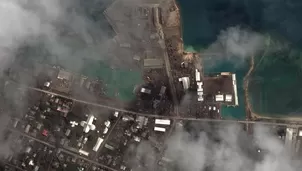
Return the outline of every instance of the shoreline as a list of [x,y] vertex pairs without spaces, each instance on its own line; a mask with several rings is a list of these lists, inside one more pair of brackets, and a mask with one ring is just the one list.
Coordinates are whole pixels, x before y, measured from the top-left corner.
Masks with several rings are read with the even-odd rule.
[[250,101],[248,89],[249,87],[249,78],[251,73],[253,72],[255,64],[254,61],[254,56],[251,57],[251,62],[249,70],[247,74],[245,75],[244,80],[244,87],[245,101],[246,107],[245,105],[246,113],[246,120],[250,120],[254,121],[259,120],[267,120],[286,121],[295,121],[302,122],[302,116],[281,116],[277,114],[276,114],[272,116],[268,116],[264,114],[256,113],[253,111],[251,102]]
[[172,0],[175,6],[177,11],[178,11],[179,19],[179,26],[180,32],[181,46],[181,51],[183,52],[185,51],[184,47],[183,34],[183,23],[181,14],[181,10],[177,1],[178,0]]
[[[274,120],[293,121],[297,121],[302,122],[302,115],[301,117],[297,116],[285,116],[283,117],[279,115],[270,116],[266,116],[263,114],[255,113],[253,110],[251,101],[249,97],[250,97],[249,90],[250,75],[252,74],[255,68],[255,57],[253,54],[251,57],[249,70],[248,71],[244,77],[243,80],[245,104],[246,118],[246,120],[249,120],[254,121],[263,119],[268,120]],[[182,45],[182,52],[186,52],[184,48],[185,46],[184,42],[183,41],[183,25],[181,14],[181,8],[180,8],[178,3],[177,0],[172,0],[172,1],[175,6],[179,16],[179,23],[180,37],[182,41],[181,43]],[[266,53],[267,49],[266,49],[263,55]],[[270,43],[268,42],[267,46],[269,46]]]
[[274,116],[265,116],[257,113],[251,112],[251,117],[252,115],[253,120],[269,120],[284,121],[292,121],[290,122],[295,121],[302,122],[302,117],[296,116],[282,116],[278,117],[277,114],[273,117]]
[[[253,73],[255,68],[258,64],[255,65],[255,57],[256,56],[252,55],[250,60],[250,64],[248,72],[246,74],[243,79],[243,83],[244,95],[245,104],[246,120],[249,120],[254,121],[263,119],[266,120],[293,121],[297,121],[302,122],[302,116],[281,116],[277,114],[270,116],[264,114],[256,113],[253,110],[252,102],[251,101],[249,91],[249,87],[250,77],[252,73]],[[181,8],[180,8],[178,3],[177,0],[172,0],[173,4],[174,4],[179,15],[179,25],[181,42],[182,52],[186,53],[185,46],[183,39],[183,24],[181,12]],[[262,58],[267,52],[268,48],[270,45],[270,38],[269,40],[266,44],[266,48],[264,52]]]

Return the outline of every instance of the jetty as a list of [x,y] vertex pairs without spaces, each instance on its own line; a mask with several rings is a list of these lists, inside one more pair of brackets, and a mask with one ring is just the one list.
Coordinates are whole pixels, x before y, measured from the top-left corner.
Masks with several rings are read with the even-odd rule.
[[[254,55],[252,55],[251,58],[250,63],[250,67],[247,73],[244,78],[244,88],[245,104],[246,116],[246,120],[248,121],[253,119],[252,116],[252,108],[249,97],[249,93],[248,89],[249,85],[249,78],[254,69],[255,64],[254,59]],[[249,126],[247,122],[246,126],[246,130],[249,131]]]

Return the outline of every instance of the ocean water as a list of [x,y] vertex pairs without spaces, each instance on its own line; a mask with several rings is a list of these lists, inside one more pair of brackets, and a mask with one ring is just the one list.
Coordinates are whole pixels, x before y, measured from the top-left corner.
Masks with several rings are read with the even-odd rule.
[[[181,12],[183,35],[184,44],[187,51],[201,51],[206,48],[211,44],[216,41],[217,37],[222,29],[224,30],[230,27],[236,26],[244,21],[248,17],[241,14],[244,9],[237,7],[232,7],[232,4],[226,1],[210,0],[212,1],[200,0],[178,0]],[[243,79],[244,76],[248,70],[248,63],[243,63],[240,65],[236,65],[230,60],[226,59],[217,61],[215,58],[203,58],[203,64],[205,73],[218,72],[223,72],[227,71],[236,73],[237,81],[239,103],[239,107],[223,107],[221,113],[223,118],[232,119],[245,119],[245,106],[244,102]]]
[[277,54],[266,56],[261,59],[259,56],[257,59],[256,66],[251,78],[249,91],[251,92],[251,99],[254,112],[262,115],[269,116],[279,117],[294,116],[302,116],[302,74],[301,65],[302,59],[300,54],[291,54],[294,56],[290,57],[290,51],[284,51],[284,52]]
[[[302,58],[301,52],[302,44],[302,36],[299,31],[302,30],[302,1],[296,0],[209,0],[177,0],[181,11],[184,44],[188,51],[200,51],[207,48],[210,44],[214,42],[221,31],[234,26],[239,26],[242,28],[247,28],[261,34],[270,35],[273,39],[277,39],[289,43],[290,50],[284,50],[268,54],[262,58],[262,54],[255,57],[256,68],[251,77],[249,92],[252,105],[253,111],[262,115],[267,115],[275,117],[281,117],[291,115],[299,116],[302,112],[302,83],[302,72],[301,74]],[[226,118],[244,119],[245,115],[244,106],[244,96],[242,87],[243,83],[243,78],[248,70],[248,63],[239,66],[228,60],[220,60],[219,64],[216,60],[206,59],[204,63],[205,71],[208,72],[231,71],[237,73],[237,79],[239,99],[239,107],[235,108],[224,108],[221,115]]]

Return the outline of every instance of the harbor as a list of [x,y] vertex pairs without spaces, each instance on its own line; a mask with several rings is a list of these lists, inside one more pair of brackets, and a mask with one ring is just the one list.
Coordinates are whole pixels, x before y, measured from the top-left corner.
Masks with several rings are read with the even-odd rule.
[[[194,5],[184,0],[178,0],[179,7],[181,12],[184,46],[186,51],[192,51],[203,54],[211,44],[217,40],[219,34],[230,27],[241,25],[243,29],[253,30],[266,39],[264,44],[270,49],[269,53],[263,54],[257,54],[253,57],[255,66],[251,70],[251,54],[242,62],[232,57],[218,58],[212,55],[203,59],[205,73],[230,71],[236,73],[237,79],[239,106],[235,108],[231,107],[223,107],[222,114],[225,118],[240,119],[250,119],[271,118],[283,120],[290,118],[296,119],[302,117],[301,98],[300,100],[302,90],[301,88],[301,43],[297,39],[301,36],[295,36],[281,27],[281,19],[275,19],[271,21],[266,18],[268,16],[259,16],[265,7],[256,5],[258,1],[251,1],[246,4],[239,2],[225,2],[225,5],[219,1],[213,1],[206,3],[203,1],[195,1]],[[291,20],[291,18],[288,14],[289,10],[296,7],[290,7],[282,2],[278,3],[269,3],[266,5],[277,5],[289,7],[283,11],[282,19]],[[270,29],[278,27],[277,31],[270,33]],[[279,13],[274,9],[270,9],[272,13]],[[238,10],[234,10],[233,6],[238,7]],[[264,21],[255,21],[260,18]],[[251,111],[249,115],[245,113]],[[294,28],[296,26],[289,25]]]

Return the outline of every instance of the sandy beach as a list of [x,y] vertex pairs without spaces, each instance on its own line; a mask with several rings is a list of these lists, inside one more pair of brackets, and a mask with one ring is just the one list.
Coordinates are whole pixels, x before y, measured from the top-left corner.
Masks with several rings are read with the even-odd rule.
[[302,122],[302,117],[292,116],[283,116],[277,117],[280,115],[276,114],[269,114],[274,116],[275,117],[268,116],[262,115],[264,114],[259,114],[252,112],[251,113],[252,120],[266,119],[269,120],[275,120],[290,121]]

